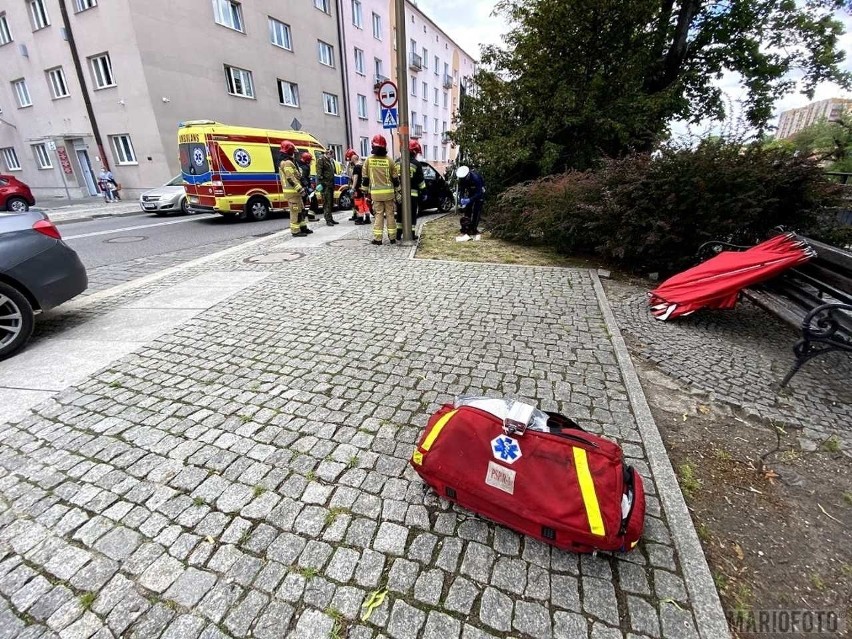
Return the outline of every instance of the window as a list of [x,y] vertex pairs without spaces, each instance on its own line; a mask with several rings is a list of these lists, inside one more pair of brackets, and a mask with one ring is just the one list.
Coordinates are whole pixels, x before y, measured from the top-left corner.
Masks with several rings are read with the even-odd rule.
[[422,59],[423,65],[428,71],[428,49],[424,46],[422,49]]
[[422,96],[423,100],[428,102],[428,86],[426,82],[422,82]]
[[97,0],[75,0],[76,12],[81,12],[93,8],[97,6]]
[[444,76],[450,75],[449,74],[449,65],[448,63],[444,63]]
[[252,76],[251,71],[225,65],[225,70],[228,89],[228,92],[233,95],[250,98],[255,98]]
[[316,9],[323,11],[324,13],[331,14],[330,7],[330,0],[314,0],[314,4]]
[[412,53],[416,54],[417,52],[417,44],[416,40],[410,38],[410,42],[409,51]]
[[372,14],[372,23],[373,37],[378,40],[382,40],[382,23],[381,16],[374,12]]
[[381,59],[375,58],[374,57],[375,75],[378,76],[384,76],[383,71],[383,63]]
[[215,22],[226,27],[237,31],[244,32],[241,5],[233,0],[213,0],[214,16]]
[[270,42],[274,45],[288,50],[292,50],[292,42],[290,26],[271,17],[269,17],[269,32]]
[[357,94],[357,99],[358,117],[364,120],[368,119],[367,108],[367,98],[365,95]]
[[29,3],[33,29],[35,31],[42,29],[50,25],[50,22],[44,4],[44,0],[30,0]]
[[424,133],[428,133],[428,116],[424,114],[422,117],[423,124],[422,125],[423,131]]
[[441,130],[442,134],[446,134],[447,130],[447,121],[442,121],[442,126],[440,132]]
[[136,158],[132,143],[129,135],[125,134],[110,136],[110,139],[116,163],[120,165],[137,164]]
[[19,171],[21,168],[15,149],[12,147],[2,148],[2,153],[5,164],[8,171]]
[[429,152],[429,147],[424,145],[423,148],[422,155],[423,153],[423,159],[428,161],[429,157],[428,150]]
[[360,0],[352,0],[352,4],[353,24],[356,28],[361,29],[363,28],[363,17],[362,4]]
[[355,69],[358,74],[362,75],[366,75],[365,66],[365,60],[364,51],[356,47],[354,51]]
[[110,55],[108,53],[90,58],[90,62],[93,73],[96,89],[100,89],[115,86],[115,81],[111,64]]
[[376,114],[377,122],[381,123],[383,121],[381,115],[381,111],[382,107],[378,100],[376,102]]
[[338,144],[332,144],[327,147],[332,159],[339,161],[341,161],[343,157],[343,146]]
[[298,85],[284,80],[279,79],[278,82],[279,102],[283,105],[293,107],[299,107],[299,96]]
[[435,55],[434,60],[434,73],[435,75],[439,75],[439,70],[440,64],[439,57]]
[[330,115],[338,116],[338,99],[337,95],[327,93],[323,92],[323,97],[324,113]]
[[0,16],[0,46],[7,44],[13,41],[13,40],[8,24],[6,14],[2,13]]
[[443,107],[444,109],[448,108],[448,92],[444,90],[443,95]]
[[446,162],[447,160],[447,149],[445,145],[442,149],[441,154],[442,162]]
[[22,78],[11,83],[14,89],[18,105],[21,108],[28,107],[32,105],[31,99],[25,79]]
[[32,146],[37,163],[39,169],[53,169],[52,164],[45,144],[41,143]]
[[318,55],[320,63],[327,66],[332,67],[334,66],[333,55],[333,46],[322,41],[318,41]]
[[414,110],[411,113],[411,118],[410,123],[412,127],[416,126],[417,122],[417,114]]
[[359,155],[363,158],[367,157],[370,153],[370,142],[368,137],[360,137],[359,143],[360,151]]
[[433,123],[433,133],[439,133],[438,123],[438,119],[436,118],[434,118]]
[[435,160],[437,160],[438,154],[438,147],[435,145],[434,144],[432,148],[433,150],[432,159]]
[[436,88],[434,88],[434,104],[435,106],[439,106],[439,90],[436,86]]
[[410,84],[411,88],[410,92],[412,97],[417,97],[417,82],[415,76],[410,76]]
[[62,67],[58,67],[47,71],[48,79],[53,99],[68,97],[69,95],[67,84]]

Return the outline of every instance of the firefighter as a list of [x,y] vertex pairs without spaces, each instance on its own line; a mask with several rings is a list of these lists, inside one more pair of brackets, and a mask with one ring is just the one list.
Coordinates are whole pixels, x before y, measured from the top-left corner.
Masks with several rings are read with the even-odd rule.
[[306,219],[309,221],[317,221],[316,217],[310,209],[311,172],[311,164],[313,157],[310,152],[304,151],[299,157],[299,161],[295,162],[300,174],[300,182],[306,194],[303,198],[303,208],[302,219]]
[[464,207],[465,213],[469,218],[469,223],[466,233],[470,235],[476,235],[480,233],[478,226],[482,211],[485,192],[485,185],[481,174],[475,169],[471,169],[467,166],[460,166],[456,172],[460,197]]
[[338,224],[334,219],[332,214],[334,201],[335,166],[333,161],[326,150],[320,153],[317,163],[317,186],[316,191],[322,194],[323,200],[324,217],[327,225],[332,226]]
[[362,187],[362,183],[363,165],[358,154],[353,149],[349,149],[346,153],[345,158],[349,164],[348,173],[351,181],[354,198],[353,219],[356,225],[363,225],[371,223],[369,209],[363,210],[364,204],[364,193]]
[[[415,231],[421,199],[425,196],[426,185],[423,171],[421,163],[416,159],[418,155],[422,153],[422,148],[420,144],[417,140],[410,140],[409,145],[410,165],[411,187],[411,216],[412,240],[417,239]],[[401,239],[403,231],[401,226],[402,220],[402,207],[400,203],[398,208],[397,225],[397,239]]]
[[388,238],[391,244],[396,244],[396,224],[394,214],[395,193],[399,186],[399,168],[396,162],[391,158],[387,157],[387,140],[383,135],[377,134],[371,140],[372,149],[371,155],[365,161],[363,165],[363,172],[362,185],[367,191],[371,200],[375,221],[373,231],[374,238],[372,244],[382,246],[385,223],[387,223]]
[[302,186],[299,172],[294,162],[294,158],[296,151],[295,145],[290,140],[283,140],[280,145],[280,154],[279,171],[282,193],[287,202],[290,214],[290,229],[293,237],[303,237],[313,232],[307,226],[307,222],[301,219],[303,204],[302,198],[307,193]]

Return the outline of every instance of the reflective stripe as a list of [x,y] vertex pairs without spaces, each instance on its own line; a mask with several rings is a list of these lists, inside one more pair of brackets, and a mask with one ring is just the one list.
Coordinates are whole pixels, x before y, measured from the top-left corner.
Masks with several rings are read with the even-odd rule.
[[457,409],[451,411],[440,418],[433,427],[425,439],[421,448],[425,451],[429,451],[442,430],[448,422],[457,412]]
[[591,533],[598,536],[605,536],[605,532],[598,501],[596,494],[593,480],[589,468],[587,454],[583,448],[573,447],[574,459],[577,476],[590,527]]
[[415,450],[412,457],[413,462],[418,465],[422,465],[423,457],[422,453],[420,452],[421,451]]

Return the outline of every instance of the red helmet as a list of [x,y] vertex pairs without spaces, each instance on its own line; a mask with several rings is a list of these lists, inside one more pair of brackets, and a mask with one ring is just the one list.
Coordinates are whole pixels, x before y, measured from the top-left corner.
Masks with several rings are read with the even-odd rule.
[[300,157],[302,162],[306,164],[310,163],[312,161],[313,157],[309,152],[306,151],[302,153]]
[[345,160],[349,161],[353,157],[358,156],[358,153],[353,149],[351,148],[346,151],[345,156]]
[[372,137],[371,146],[386,149],[387,147],[387,140],[382,134],[378,134]]
[[412,139],[409,143],[409,151],[416,155],[422,153],[422,148],[420,144],[417,140]]
[[287,140],[283,140],[280,145],[280,151],[284,154],[288,155],[292,155],[296,152],[296,148],[293,142]]

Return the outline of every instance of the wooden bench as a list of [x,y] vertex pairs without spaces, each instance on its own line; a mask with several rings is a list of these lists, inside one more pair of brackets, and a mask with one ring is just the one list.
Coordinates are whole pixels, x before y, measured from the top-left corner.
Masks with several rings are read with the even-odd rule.
[[[803,336],[793,347],[795,362],[781,383],[784,388],[805,362],[826,353],[836,351],[852,353],[852,253],[808,238],[802,237],[816,251],[816,256],[804,265],[787,271],[780,276],[753,288],[744,289],[743,295],[759,306],[801,330]],[[702,261],[724,250],[744,250],[751,247],[739,246],[719,241],[705,243],[699,248],[698,256]]]

